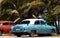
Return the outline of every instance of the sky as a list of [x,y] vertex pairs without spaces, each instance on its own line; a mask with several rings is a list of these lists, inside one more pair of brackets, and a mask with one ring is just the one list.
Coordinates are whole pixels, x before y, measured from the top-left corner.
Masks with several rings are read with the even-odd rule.
[[0,0],[0,4],[2,1],[4,0]]

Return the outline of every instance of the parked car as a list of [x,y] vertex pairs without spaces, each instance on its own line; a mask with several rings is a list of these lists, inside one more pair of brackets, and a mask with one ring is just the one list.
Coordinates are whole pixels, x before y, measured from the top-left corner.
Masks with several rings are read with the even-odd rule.
[[10,31],[11,26],[15,24],[11,21],[7,20],[0,20],[0,35],[2,35],[2,33],[9,33]]
[[17,25],[12,26],[10,32],[16,34],[14,35],[21,36],[23,34],[28,34],[29,36],[33,36],[35,34],[39,34],[37,35],[44,34],[48,34],[55,35],[56,33],[56,27],[54,26],[48,25],[44,19],[27,19],[23,20],[20,24],[15,24]]

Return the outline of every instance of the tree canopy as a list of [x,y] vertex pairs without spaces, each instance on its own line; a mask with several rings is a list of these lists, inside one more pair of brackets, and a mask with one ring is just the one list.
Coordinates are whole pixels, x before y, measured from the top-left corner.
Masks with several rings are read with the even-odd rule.
[[[18,18],[20,18],[20,21],[24,19],[31,18],[38,18],[38,15],[41,14],[48,23],[53,24],[56,20],[58,15],[59,17],[60,15],[60,0],[4,0],[1,2],[1,6],[0,9],[1,7],[0,16],[0,20],[12,20],[13,21],[17,19]],[[11,11],[12,11],[15,10],[19,13],[17,15],[16,12],[12,13]],[[60,21],[60,18],[58,18],[59,19]]]

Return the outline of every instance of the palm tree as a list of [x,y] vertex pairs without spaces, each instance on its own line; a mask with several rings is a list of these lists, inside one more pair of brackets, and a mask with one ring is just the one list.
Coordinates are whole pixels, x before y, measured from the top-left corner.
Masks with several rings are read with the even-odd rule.
[[[60,2],[59,2],[60,0],[4,0],[2,1],[1,6],[3,8],[1,10],[4,11],[4,12],[2,12],[2,14],[1,15],[4,15],[5,12],[6,12],[6,10],[10,9],[18,11],[19,14],[20,20],[22,20],[27,18],[37,18],[38,14],[45,14],[45,12],[43,12],[45,8],[46,9],[47,8],[48,12],[46,14],[48,14],[48,16],[46,16],[48,18],[48,17],[51,17],[52,14],[54,16],[54,14],[55,12],[53,13],[51,11],[53,11],[54,8],[55,8],[57,5],[59,5]],[[55,17],[52,17],[52,19]],[[24,18],[22,16],[24,16]],[[51,2],[52,2],[52,3]],[[50,15],[49,15],[50,14]],[[44,16],[45,17],[45,16]]]

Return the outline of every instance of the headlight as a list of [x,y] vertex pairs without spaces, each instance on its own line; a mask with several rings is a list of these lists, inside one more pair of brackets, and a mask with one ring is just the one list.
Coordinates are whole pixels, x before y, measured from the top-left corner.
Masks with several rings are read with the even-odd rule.
[[13,26],[10,28],[13,29],[15,27]]
[[14,26],[11,26],[10,31],[13,31]]

